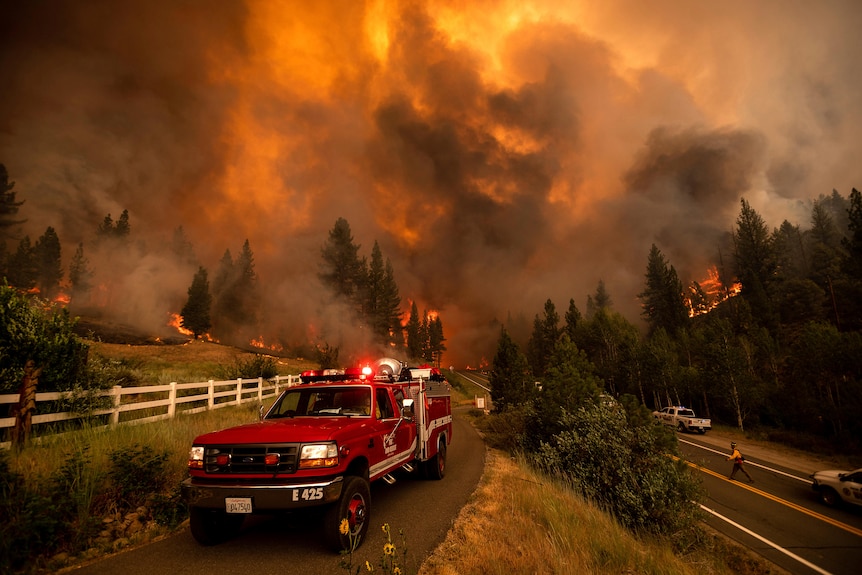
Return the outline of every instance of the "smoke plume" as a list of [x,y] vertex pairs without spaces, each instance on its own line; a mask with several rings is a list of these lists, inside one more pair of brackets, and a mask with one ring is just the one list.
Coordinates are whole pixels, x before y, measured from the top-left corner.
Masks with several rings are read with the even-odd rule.
[[[550,297],[562,311],[572,297],[581,310],[602,279],[619,311],[636,323],[649,247],[655,242],[687,283],[705,278],[735,220],[743,197],[775,228],[785,219],[807,228],[810,200],[836,189],[845,196],[862,181],[858,62],[862,8],[853,0],[686,3],[682,2],[497,0],[376,0],[343,2],[150,0],[129,2],[56,0],[3,4],[0,23],[0,162],[6,166],[28,221],[21,230],[35,239],[52,225],[61,238],[65,266],[81,241],[94,269],[123,269],[100,297],[117,321],[154,329],[180,309],[198,263],[213,272],[226,249],[235,256],[248,238],[263,288],[263,341],[285,343],[333,338],[343,312],[322,298],[318,277],[321,248],[337,217],[346,217],[364,256],[376,240],[392,263],[404,303],[439,312],[447,338],[446,363],[475,365],[493,352],[500,323],[516,315],[532,318]],[[107,213],[115,218],[129,210],[135,258],[111,262],[93,244],[96,229]],[[171,255],[171,238],[180,225],[194,249],[195,261],[179,266]]]

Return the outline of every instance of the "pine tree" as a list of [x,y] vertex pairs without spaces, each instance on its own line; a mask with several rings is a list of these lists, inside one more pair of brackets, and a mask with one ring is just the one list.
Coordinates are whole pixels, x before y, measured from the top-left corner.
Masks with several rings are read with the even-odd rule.
[[397,285],[394,278],[394,270],[392,266],[391,261],[387,258],[385,266],[383,280],[379,300],[379,308],[381,317],[385,317],[386,327],[386,339],[383,341],[388,345],[400,348],[404,345],[404,336],[402,324],[401,299]]
[[89,268],[89,262],[84,254],[83,243],[79,243],[77,248],[70,262],[69,269],[69,281],[71,288],[71,296],[73,300],[87,293],[92,287],[91,282],[93,274]]
[[193,278],[192,283],[188,290],[188,299],[181,311],[181,326],[191,331],[195,339],[209,331],[212,326],[210,311],[211,313],[212,296],[209,290],[208,272],[201,265]]
[[505,328],[501,328],[501,332],[496,353],[493,360],[491,372],[489,378],[493,408],[494,412],[504,412],[512,408],[526,404],[535,392],[535,387],[527,360],[516,344],[511,338]]
[[438,313],[433,319],[429,321],[428,330],[428,345],[433,364],[440,368],[442,358],[442,353],[447,349],[444,343],[446,339],[444,336],[442,322]]
[[360,279],[362,268],[358,255],[359,245],[354,244],[350,226],[346,219],[338,217],[333,228],[329,233],[329,239],[320,252],[323,260],[319,277],[323,284],[331,289],[336,296],[346,298],[352,302],[357,295],[357,290]]
[[756,318],[762,325],[772,328],[776,322],[770,293],[776,270],[774,249],[769,231],[762,217],[750,206],[746,200],[742,198],[740,214],[737,219],[737,227],[733,235],[735,271],[742,285],[742,294],[750,304]]
[[547,299],[544,305],[544,316],[540,319],[539,315],[535,315],[533,331],[527,345],[527,357],[534,376],[540,379],[544,376],[546,365],[560,336],[559,321],[559,316],[551,299]]
[[115,237],[122,239],[127,238],[130,234],[131,230],[129,218],[129,213],[127,209],[124,209],[113,231]]
[[8,268],[8,280],[9,284],[23,290],[29,290],[35,287],[38,276],[38,270],[35,264],[35,258],[34,249],[31,243],[29,236],[25,236],[19,243],[18,247],[16,252],[10,256]]
[[61,265],[61,248],[60,241],[53,227],[49,226],[46,231],[37,241],[33,250],[34,263],[36,270],[36,282],[42,296],[48,299],[53,299],[59,289],[59,284],[63,276],[63,271]]
[[573,298],[570,298],[569,306],[565,314],[565,325],[563,330],[573,342],[577,342],[577,336],[579,329],[579,325],[583,318],[581,313],[577,307]]
[[846,273],[853,278],[862,278],[862,195],[857,189],[853,188],[850,197],[850,205],[847,211],[849,221],[848,223],[849,237],[843,239],[842,244],[845,249],[847,254],[844,260],[844,268]]
[[417,305],[415,301],[411,303],[411,308],[406,327],[407,341],[407,354],[409,359],[418,359],[422,357],[423,340],[421,333],[421,324]]
[[365,320],[370,326],[376,341],[387,342],[389,338],[389,319],[382,307],[382,296],[384,276],[384,266],[382,254],[379,244],[375,241],[367,271],[362,297],[363,301],[362,309]]
[[642,314],[646,318],[651,333],[661,326],[669,333],[675,333],[686,326],[688,315],[685,303],[682,285],[674,268],[669,265],[661,251],[653,244],[649,253],[646,275],[646,290],[638,295],[642,302],[643,309]]
[[16,201],[16,192],[12,192],[15,182],[9,182],[7,168],[2,164],[0,164],[0,241],[12,236],[8,232],[9,229],[26,221],[14,219],[24,201]]

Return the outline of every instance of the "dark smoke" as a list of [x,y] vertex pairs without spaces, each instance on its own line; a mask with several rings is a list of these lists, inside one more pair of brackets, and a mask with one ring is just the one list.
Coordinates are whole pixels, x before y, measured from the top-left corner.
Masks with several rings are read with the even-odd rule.
[[[321,248],[337,217],[346,217],[365,256],[376,240],[393,265],[404,302],[440,311],[449,350],[446,363],[473,364],[493,353],[500,321],[538,314],[549,297],[561,311],[573,297],[580,308],[603,279],[618,310],[636,323],[648,249],[655,242],[686,281],[704,279],[745,198],[776,228],[784,218],[807,227],[808,201],[835,188],[845,195],[860,182],[860,7],[852,0],[789,5],[776,1],[690,4],[682,12],[677,2],[572,2],[487,0],[482,2],[304,2],[163,0],[5,2],[0,10],[0,162],[6,165],[28,221],[21,231],[34,239],[52,225],[61,238],[65,266],[80,241],[95,267],[114,270],[104,306],[117,321],[155,330],[180,308],[196,267],[171,257],[171,234],[182,225],[200,263],[213,272],[226,248],[236,255],[248,238],[265,292],[266,321],[258,333],[271,342],[330,340],[344,334],[343,311],[323,297],[317,277]],[[132,257],[112,262],[94,244],[95,230],[107,213],[116,218],[128,208],[132,226]]]

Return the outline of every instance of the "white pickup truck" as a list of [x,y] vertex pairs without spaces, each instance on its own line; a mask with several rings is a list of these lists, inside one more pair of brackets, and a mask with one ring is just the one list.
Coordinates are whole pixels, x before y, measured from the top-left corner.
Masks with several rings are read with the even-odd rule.
[[711,419],[697,418],[693,410],[682,406],[669,406],[653,412],[653,416],[661,423],[676,428],[681,432],[692,431],[696,431],[701,434],[704,434],[711,429]]

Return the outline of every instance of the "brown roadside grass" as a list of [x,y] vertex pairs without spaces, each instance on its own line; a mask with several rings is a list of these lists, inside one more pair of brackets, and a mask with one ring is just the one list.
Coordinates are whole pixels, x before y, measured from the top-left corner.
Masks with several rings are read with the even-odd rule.
[[785,572],[761,558],[713,533],[704,532],[700,547],[683,558],[675,555],[667,541],[638,539],[606,514],[563,484],[535,472],[526,465],[493,448],[486,459],[486,469],[480,484],[470,501],[462,510],[445,540],[420,567],[418,575],[509,575],[513,573],[536,574],[616,574],[708,575],[712,574],[779,575]]
[[[111,360],[124,361],[140,372],[140,378],[145,383],[158,383],[205,381],[209,379],[218,379],[218,375],[224,368],[243,361],[247,361],[258,355],[269,355],[267,350],[249,351],[208,341],[194,340],[179,344],[129,345],[88,340],[91,355],[96,354]],[[272,356],[277,366],[279,375],[296,375],[307,369],[315,369],[319,367],[317,363],[303,358],[288,358]]]

